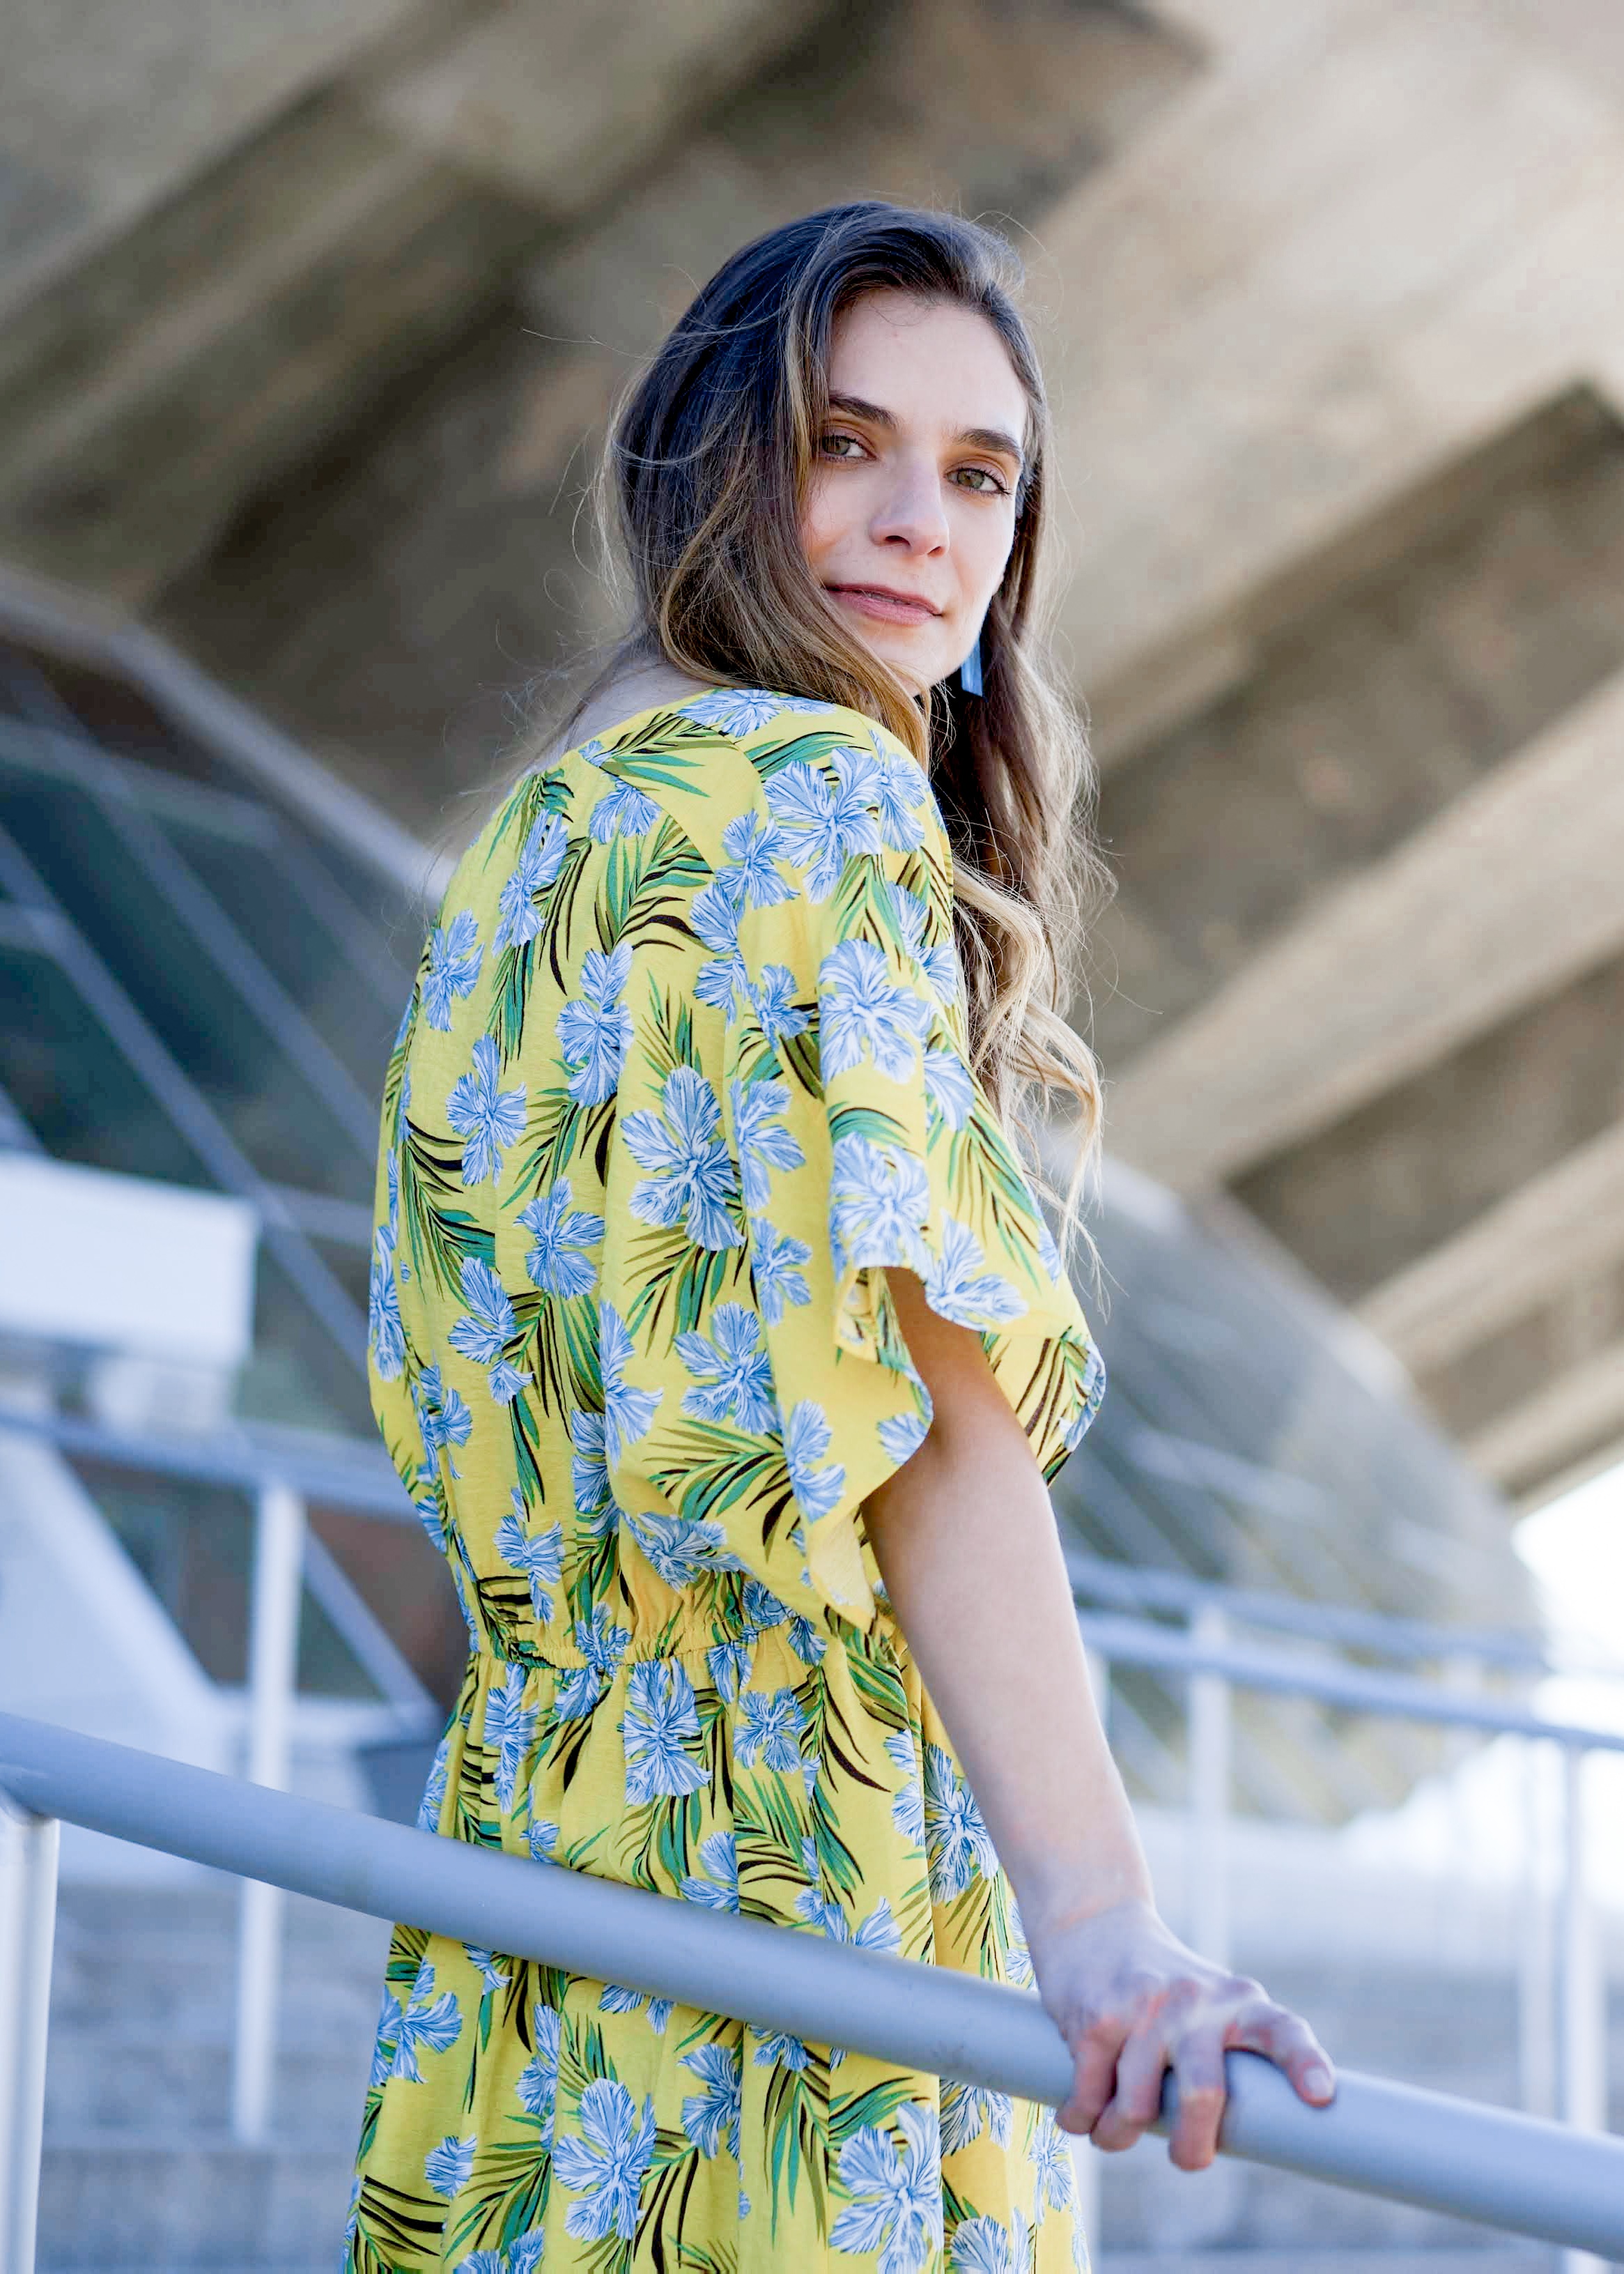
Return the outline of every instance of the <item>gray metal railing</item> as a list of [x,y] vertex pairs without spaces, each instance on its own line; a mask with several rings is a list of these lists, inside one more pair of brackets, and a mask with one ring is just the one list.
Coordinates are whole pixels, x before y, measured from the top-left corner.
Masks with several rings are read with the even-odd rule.
[[[1035,1997],[977,1980],[441,1839],[11,1715],[0,1715],[0,1788],[10,1796],[11,1934],[6,2032],[0,2036],[0,2091],[10,2098],[0,2274],[32,2274],[34,2210],[30,2157],[37,2170],[54,1854],[45,1826],[58,1818],[278,1887],[746,2022],[1053,2105],[1068,2090],[1071,2059]],[[1232,2053],[1224,2152],[1590,2252],[1624,2258],[1624,2142],[1585,2136],[1548,2123],[1366,2077],[1344,2074],[1333,2107],[1311,2111],[1266,2062]]]
[[[1507,1699],[1326,1656],[1324,1645],[1339,1643],[1391,1658],[1442,1659],[1531,1674],[1545,1662],[1532,1638],[1460,1630],[1244,1591],[1073,1555],[1071,1576],[1079,1595],[1176,1613],[1184,1628],[1118,1612],[1081,1608],[1078,1619],[1109,1714],[1112,1666],[1132,1665],[1164,1675],[1183,1695],[1187,1736],[1187,1894],[1180,1925],[1192,1945],[1220,1962],[1229,1961],[1234,1690],[1304,1698],[1342,1710],[1517,1738],[1530,1754],[1528,1916],[1517,1978],[1523,2107],[1593,2132],[1605,2124],[1606,1985],[1586,1880],[1585,1764],[1591,1751],[1624,1751],[1624,1734],[1552,1721]],[[265,1787],[285,1787],[299,1587],[310,1584],[330,1614],[339,1608],[320,1545],[304,1521],[306,1502],[415,1525],[418,1518],[382,1449],[304,1432],[240,1429],[186,1439],[121,1431],[73,1416],[0,1412],[0,1427],[48,1438],[66,1454],[231,1486],[256,1496],[257,1547],[250,1615],[248,1773]],[[244,1886],[233,2049],[232,2122],[238,2138],[264,2139],[272,2121],[282,1900],[272,1886]],[[1294,1635],[1320,1653],[1233,1641],[1236,1622]],[[1560,1823],[1554,1843],[1544,1837],[1544,1820],[1557,1793]]]

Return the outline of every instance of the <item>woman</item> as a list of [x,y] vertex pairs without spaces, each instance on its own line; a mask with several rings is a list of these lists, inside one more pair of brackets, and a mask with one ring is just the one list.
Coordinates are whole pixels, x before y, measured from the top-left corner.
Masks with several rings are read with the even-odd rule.
[[[474,1649],[422,1819],[442,1834],[753,1916],[1038,1987],[1078,2059],[1063,2126],[1121,2149],[1151,2120],[1169,2063],[1182,2088],[1174,2160],[1193,2169],[1213,2156],[1227,2044],[1271,2054],[1308,2099],[1330,2097],[1329,2067],[1302,2022],[1182,1947],[1159,1922],[1125,1799],[1099,1731],[1044,1482],[1090,1419],[1101,1370],[1008,1133],[1032,1084],[1071,1095],[1086,1138],[1097,1115],[1092,1064],[1055,1013],[1068,894],[1087,858],[1071,827],[1081,746],[1026,648],[1044,493],[1045,406],[998,241],[956,219],[858,204],[778,230],[726,263],[675,328],[620,416],[607,460],[634,589],[634,628],[556,752],[525,773],[458,868],[429,945],[387,1081],[372,1300],[374,1395],[386,1439],[459,1588]],[[437,2270],[1051,2269],[1083,2263],[1068,2154],[1049,2112],[402,1929],[393,1942],[346,2265],[357,2274]]]

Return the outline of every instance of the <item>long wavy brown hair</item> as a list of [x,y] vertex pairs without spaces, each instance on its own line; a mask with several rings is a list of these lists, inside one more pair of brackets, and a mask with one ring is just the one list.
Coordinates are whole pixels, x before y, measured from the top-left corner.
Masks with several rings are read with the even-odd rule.
[[[659,658],[704,681],[768,689],[840,703],[879,720],[927,766],[953,850],[956,929],[966,977],[972,1063],[999,1117],[1041,1176],[1037,1128],[1058,1103],[1073,1125],[1075,1167],[1064,1208],[1068,1230],[1098,1137],[1101,1098],[1094,1056],[1063,1015],[1075,988],[1085,919],[1105,884],[1087,825],[1094,783],[1082,724],[1048,668],[1039,635],[1037,575],[1045,516],[1050,417],[1034,344],[1016,304],[1020,264],[1004,239],[958,216],[867,201],[829,208],[768,232],[733,255],[702,290],[623,399],[609,433],[598,489],[598,517],[631,626],[580,698],[574,717],[631,666]],[[973,309],[997,330],[1028,400],[1026,456],[1011,551],[981,636],[983,695],[966,695],[955,676],[917,701],[846,627],[811,573],[799,535],[818,440],[829,415],[827,375],[834,327],[844,310],[876,290]]]

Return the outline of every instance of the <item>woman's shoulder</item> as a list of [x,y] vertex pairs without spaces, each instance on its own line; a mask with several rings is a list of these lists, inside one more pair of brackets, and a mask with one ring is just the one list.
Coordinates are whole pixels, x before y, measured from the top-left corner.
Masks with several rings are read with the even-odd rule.
[[752,809],[778,828],[785,847],[834,832],[844,851],[904,850],[941,832],[926,773],[898,736],[862,712],[821,697],[763,687],[695,686],[689,682],[641,705],[600,704],[532,764],[500,799],[456,868],[446,904],[475,908],[509,890],[512,872],[524,871],[527,885],[540,889],[577,835],[603,842],[667,814],[713,867],[728,860],[728,829]]

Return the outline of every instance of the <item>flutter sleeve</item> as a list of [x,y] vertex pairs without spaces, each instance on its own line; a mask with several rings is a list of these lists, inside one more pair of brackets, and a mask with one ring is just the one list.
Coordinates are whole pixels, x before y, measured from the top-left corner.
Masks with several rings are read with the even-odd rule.
[[807,1586],[824,1605],[861,1622],[872,1614],[872,1566],[864,1561],[859,1510],[864,1499],[917,1449],[931,1420],[928,1395],[908,1358],[883,1274],[889,1266],[914,1271],[936,1313],[976,1331],[1046,1476],[1057,1469],[1093,1418],[1103,1377],[1086,1323],[1037,1201],[969,1065],[962,980],[952,934],[951,852],[924,773],[899,743],[847,712],[752,739],[763,809],[740,819],[730,832],[734,858],[710,887],[718,936],[730,947],[724,1117],[748,1241],[754,1299],[778,1401]]

